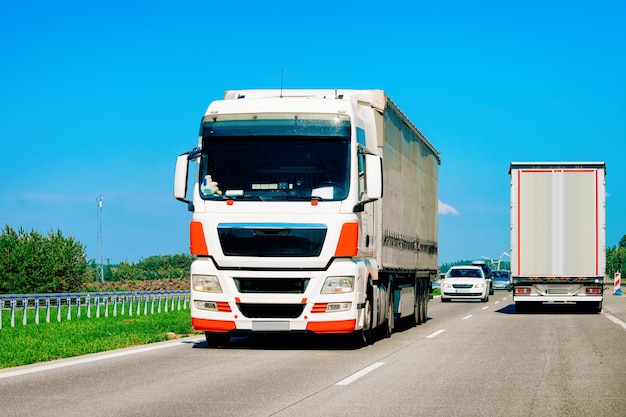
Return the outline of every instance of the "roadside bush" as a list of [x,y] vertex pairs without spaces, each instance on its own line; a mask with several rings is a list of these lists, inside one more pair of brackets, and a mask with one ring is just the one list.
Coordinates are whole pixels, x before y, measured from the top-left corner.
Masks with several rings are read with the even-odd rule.
[[85,249],[82,245],[71,237],[67,238],[62,235],[61,231],[50,232],[47,237],[33,230],[28,232],[21,228],[16,231],[6,224],[0,236],[0,293],[32,293],[67,292],[79,287],[85,282],[92,280],[92,270],[88,268]]

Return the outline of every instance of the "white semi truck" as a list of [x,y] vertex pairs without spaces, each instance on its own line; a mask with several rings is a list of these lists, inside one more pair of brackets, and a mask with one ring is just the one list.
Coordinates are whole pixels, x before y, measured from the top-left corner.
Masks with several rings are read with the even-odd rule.
[[191,313],[193,328],[205,332],[208,345],[225,345],[234,334],[285,332],[353,335],[358,345],[369,342],[377,329],[386,337],[393,331],[395,318],[417,325],[426,321],[431,284],[437,275],[438,170],[441,157],[435,148],[382,90],[242,90],[226,92],[223,100],[212,101],[202,119],[197,147],[177,158],[173,196],[187,203],[192,215],[190,227],[190,250],[194,258],[191,268]]
[[517,312],[543,304],[579,304],[599,313],[602,308],[606,245],[605,175],[606,169],[604,162],[590,162],[528,163],[512,162],[510,166],[511,194],[511,276],[513,296]]

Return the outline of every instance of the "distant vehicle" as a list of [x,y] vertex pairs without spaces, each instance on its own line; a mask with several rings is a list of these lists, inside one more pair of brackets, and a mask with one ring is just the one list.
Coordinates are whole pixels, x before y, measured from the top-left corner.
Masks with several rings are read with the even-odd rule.
[[602,311],[603,291],[606,261],[606,202],[605,181],[606,167],[604,162],[542,162],[528,163],[512,162],[510,166],[511,202],[510,252],[513,299],[517,312],[546,304],[576,304],[598,313]]
[[483,302],[489,301],[489,294],[490,285],[481,266],[473,266],[455,266],[449,269],[444,279],[441,284],[441,302],[447,302],[453,299],[477,299]]
[[477,260],[472,262],[472,265],[481,267],[485,275],[486,280],[488,281],[489,287],[489,294],[492,295],[494,294],[494,287],[492,277],[492,269],[482,260]]
[[499,290],[506,290],[511,291],[511,284],[510,271],[504,270],[493,270],[492,272],[493,288]]

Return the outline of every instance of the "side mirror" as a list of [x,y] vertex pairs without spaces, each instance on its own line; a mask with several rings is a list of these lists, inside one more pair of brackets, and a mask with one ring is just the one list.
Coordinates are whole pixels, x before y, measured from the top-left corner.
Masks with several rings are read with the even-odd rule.
[[366,181],[367,197],[371,200],[380,199],[383,195],[383,177],[382,162],[381,158],[375,155],[367,154],[365,155]]
[[188,158],[189,154],[182,154],[177,157],[176,164],[174,182],[174,196],[177,200],[189,203],[186,199],[187,193],[188,171]]

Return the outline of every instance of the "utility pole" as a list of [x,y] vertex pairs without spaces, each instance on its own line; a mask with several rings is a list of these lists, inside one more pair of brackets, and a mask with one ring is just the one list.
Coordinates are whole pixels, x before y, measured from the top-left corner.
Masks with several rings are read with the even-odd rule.
[[98,279],[102,282],[104,281],[103,258],[102,233],[102,205],[103,198],[101,194],[97,199],[98,206],[97,211],[97,225],[98,229],[97,238],[97,249],[98,253],[97,266],[97,271]]

